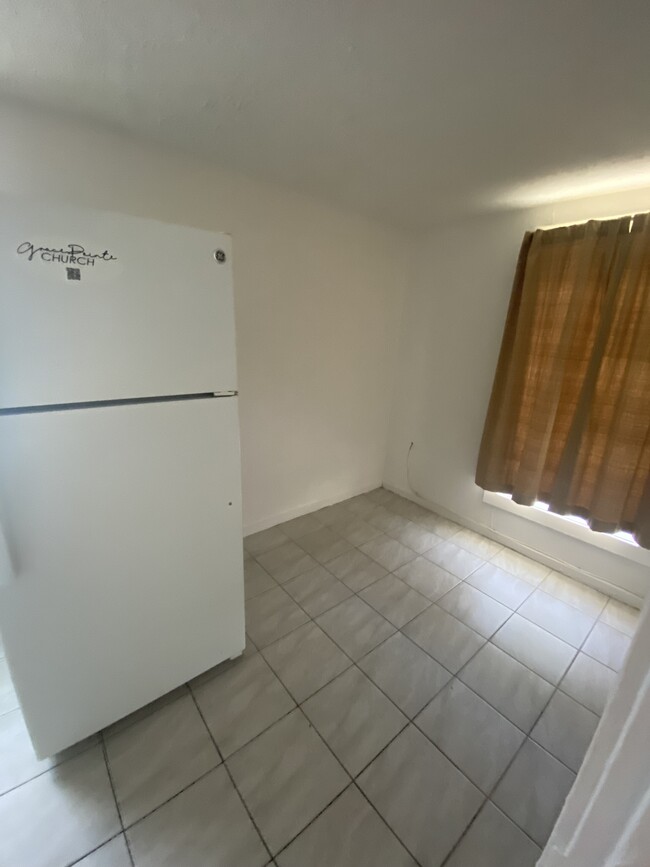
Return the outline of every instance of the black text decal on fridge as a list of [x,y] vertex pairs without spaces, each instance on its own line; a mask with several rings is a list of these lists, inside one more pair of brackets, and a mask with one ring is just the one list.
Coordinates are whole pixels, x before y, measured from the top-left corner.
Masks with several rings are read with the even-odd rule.
[[16,252],[30,262],[37,261],[60,264],[74,267],[66,267],[67,279],[81,280],[81,268],[90,266],[94,268],[97,262],[106,263],[117,261],[117,257],[107,249],[100,253],[88,252],[82,244],[71,243],[58,248],[54,247],[38,246],[30,241],[23,241],[17,248]]

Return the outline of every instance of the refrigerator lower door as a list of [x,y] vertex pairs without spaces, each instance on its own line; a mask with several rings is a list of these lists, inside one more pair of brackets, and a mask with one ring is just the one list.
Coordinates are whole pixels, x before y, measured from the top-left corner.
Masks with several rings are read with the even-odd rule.
[[236,397],[218,398],[43,412],[0,417],[0,516],[5,544],[4,581],[0,581],[0,629],[14,683],[37,755],[42,758],[65,748],[167,692],[223,660],[241,654],[245,644],[238,417]]

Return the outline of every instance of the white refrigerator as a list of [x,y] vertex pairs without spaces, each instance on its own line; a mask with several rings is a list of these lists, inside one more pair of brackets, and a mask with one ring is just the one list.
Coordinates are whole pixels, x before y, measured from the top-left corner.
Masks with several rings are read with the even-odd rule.
[[224,660],[241,654],[245,645],[239,442],[231,251],[229,236],[110,213],[4,197],[0,203],[0,630],[11,674],[37,756],[46,757],[76,742]]

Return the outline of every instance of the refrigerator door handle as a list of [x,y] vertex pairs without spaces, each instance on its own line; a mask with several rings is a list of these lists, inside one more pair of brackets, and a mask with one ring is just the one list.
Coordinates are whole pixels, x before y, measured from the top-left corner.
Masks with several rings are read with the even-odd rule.
[[0,522],[0,586],[13,583],[16,579],[16,570],[13,563],[10,550],[4,529]]

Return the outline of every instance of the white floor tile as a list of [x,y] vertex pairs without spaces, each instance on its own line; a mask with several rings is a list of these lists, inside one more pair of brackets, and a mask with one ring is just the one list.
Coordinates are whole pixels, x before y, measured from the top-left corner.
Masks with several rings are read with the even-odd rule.
[[506,652],[551,683],[558,684],[576,655],[576,649],[546,631],[515,613],[492,638],[492,643]]
[[205,867],[210,864],[236,865],[240,867],[261,867],[268,863],[269,856],[223,766],[208,774],[127,831],[136,867]]
[[121,828],[101,746],[96,746],[0,797],[0,864],[10,867],[50,867],[69,864],[79,859],[117,834]]

